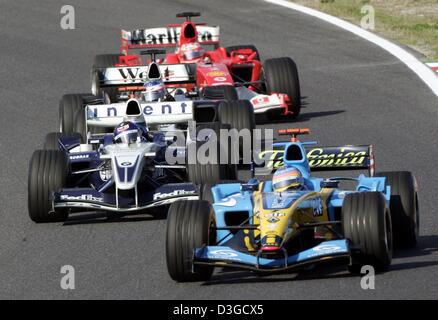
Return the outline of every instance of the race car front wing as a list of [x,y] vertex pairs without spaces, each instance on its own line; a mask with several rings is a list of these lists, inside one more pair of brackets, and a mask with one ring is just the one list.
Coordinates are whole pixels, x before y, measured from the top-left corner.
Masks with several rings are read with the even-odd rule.
[[266,272],[279,271],[290,269],[303,267],[307,265],[329,261],[336,259],[349,261],[351,256],[348,240],[344,239],[340,240],[333,240],[324,242],[312,248],[303,251],[291,256],[284,255],[284,257],[271,259],[238,251],[230,247],[224,246],[207,246],[200,248],[194,249],[194,265],[198,264],[205,265],[211,265],[223,267],[229,267],[253,270]]

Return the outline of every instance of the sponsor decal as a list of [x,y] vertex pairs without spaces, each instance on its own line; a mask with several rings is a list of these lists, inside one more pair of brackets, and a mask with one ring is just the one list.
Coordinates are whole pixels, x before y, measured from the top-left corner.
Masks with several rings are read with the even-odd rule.
[[218,82],[223,82],[227,81],[227,78],[225,77],[214,77],[213,79]]
[[270,102],[269,96],[258,96],[252,99],[251,100],[252,104],[256,106],[258,105],[262,105],[267,104]]
[[167,193],[161,193],[161,192],[154,194],[153,200],[157,200],[165,198],[180,196],[185,195],[193,194],[196,192],[193,190],[188,191],[186,190],[174,190],[173,192]]
[[[142,114],[146,116],[158,116],[170,114],[170,115],[174,114],[178,115],[183,114],[191,114],[191,104],[184,102],[170,102],[168,103],[160,103],[141,105],[142,110]],[[126,108],[124,107],[120,110],[114,106],[106,105],[100,105],[95,107],[89,106],[92,111],[92,118],[109,117],[118,117],[120,112],[125,112]]]
[[136,80],[145,79],[147,76],[148,68],[146,67],[141,67],[143,68],[137,67],[122,67],[124,68],[119,68],[117,69],[123,79],[128,80]]
[[127,130],[128,128],[129,130],[129,124],[126,124],[117,128],[117,132],[122,132]]
[[[271,206],[270,207],[274,209],[279,208],[284,208],[286,205],[291,203],[290,198],[286,197],[276,197],[271,204]],[[292,199],[292,201],[294,200],[296,199]]]
[[220,206],[232,207],[236,205],[237,203],[236,199],[234,198],[225,198],[224,197],[223,202],[220,202],[214,204]]
[[239,255],[234,252],[230,250],[222,249],[218,250],[213,250],[208,252],[214,255],[217,255],[231,257],[236,257]]
[[346,250],[342,247],[337,245],[329,244],[322,244],[310,249],[311,251],[307,256],[307,258],[331,254],[342,252]]
[[278,223],[276,222],[280,221],[280,219],[276,217],[272,217],[274,216],[270,217],[266,220],[270,223]]
[[211,71],[207,73],[207,76],[212,77],[222,77],[226,76],[226,73],[222,71],[218,70],[219,71]]
[[[360,146],[355,147],[343,147],[315,148],[307,152],[308,163],[311,168],[320,168],[341,167],[368,168],[367,160],[369,156],[368,147]],[[267,150],[263,151],[259,154],[260,159],[266,159],[266,166],[269,168],[278,169],[284,165],[283,159],[284,151],[282,148],[281,150]]]
[[269,213],[265,214],[266,219],[267,218],[272,217],[284,217],[286,214],[283,212],[277,211],[276,211]]
[[360,151],[355,151],[348,148],[342,148],[339,150],[334,150],[333,152],[327,151],[322,148],[316,148],[309,151],[307,155],[309,162],[310,167],[350,166],[359,166],[364,164],[367,156],[367,152],[362,150]]
[[[168,27],[166,28],[136,29],[130,32],[125,32],[121,35],[126,39],[129,40],[134,44],[153,44],[157,45],[162,44],[178,44],[180,37],[181,27]],[[197,29],[198,35],[198,41],[202,42],[209,41],[213,41],[213,38],[217,38],[219,33],[218,28],[212,27],[205,27],[199,26],[195,29]]]
[[103,202],[103,197],[96,197],[91,194],[82,194],[84,195],[77,196],[61,195],[60,200],[63,200],[84,201]]
[[314,251],[321,252],[333,252],[342,251],[342,247],[334,245],[329,244],[325,245],[323,244],[313,248]]
[[73,155],[69,156],[70,160],[85,159],[87,159],[91,156],[88,154],[83,154],[79,155]]
[[238,261],[242,260],[236,257],[238,257],[238,254],[230,250],[224,249],[220,249],[216,250],[208,251],[208,258],[213,259],[217,259],[232,260]]

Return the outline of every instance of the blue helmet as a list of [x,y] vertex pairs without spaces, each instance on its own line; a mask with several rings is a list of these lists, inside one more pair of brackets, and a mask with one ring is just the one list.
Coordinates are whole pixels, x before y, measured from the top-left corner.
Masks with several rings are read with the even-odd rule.
[[145,90],[143,91],[144,99],[145,101],[150,102],[162,100],[165,97],[166,93],[165,85],[161,79],[156,79],[152,80],[147,80],[144,84],[144,86]]
[[122,143],[129,144],[142,141],[141,140],[142,132],[140,128],[134,123],[129,121],[124,121],[117,126],[114,131],[114,143]]

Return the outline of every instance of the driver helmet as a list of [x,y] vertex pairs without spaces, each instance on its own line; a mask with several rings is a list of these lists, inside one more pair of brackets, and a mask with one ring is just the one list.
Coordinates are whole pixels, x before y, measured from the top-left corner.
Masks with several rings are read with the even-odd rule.
[[205,51],[199,43],[195,42],[193,43],[186,43],[181,45],[178,52],[181,60],[186,61],[191,61],[196,60],[200,58],[204,55]]
[[162,80],[160,79],[155,79],[151,80],[147,80],[144,84],[145,91],[142,92],[145,101],[148,102],[160,101],[163,100],[166,95],[166,89],[164,84]]
[[277,192],[283,192],[287,190],[297,190],[302,188],[304,184],[304,179],[300,171],[296,167],[290,166],[292,167],[284,167],[280,168],[274,173],[272,181],[273,190]]
[[140,128],[134,123],[129,121],[124,121],[117,126],[114,131],[114,143],[119,144],[128,144],[128,145],[132,143],[140,142],[141,140],[142,133]]

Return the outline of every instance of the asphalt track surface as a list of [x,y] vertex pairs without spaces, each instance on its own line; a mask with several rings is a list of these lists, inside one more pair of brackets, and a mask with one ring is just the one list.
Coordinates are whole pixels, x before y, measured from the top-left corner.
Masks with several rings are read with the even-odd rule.
[[[245,0],[233,1],[170,1],[154,0],[128,1],[68,1],[76,8],[76,30],[64,31],[59,26],[61,1],[23,1],[1,0],[0,5],[0,89],[1,102],[0,132],[1,160],[0,182],[0,298],[19,299],[27,298],[46,299],[60,298],[207,299],[355,299],[438,298],[438,229],[436,188],[438,179],[436,138],[438,133],[438,103],[436,97],[409,69],[384,51],[338,28],[296,12],[262,2]],[[417,177],[420,189],[421,223],[421,238],[417,249],[397,253],[390,271],[376,276],[376,290],[361,290],[359,279],[338,268],[259,278],[250,273],[218,270],[208,283],[176,284],[168,277],[165,261],[165,220],[152,220],[145,217],[126,218],[110,222],[94,214],[84,221],[37,225],[30,221],[27,212],[27,180],[28,162],[33,150],[41,146],[45,133],[57,130],[58,100],[64,92],[89,92],[89,69],[95,54],[116,52],[119,48],[119,29],[143,26],[159,26],[176,21],[174,14],[184,10],[201,11],[207,23],[221,25],[223,45],[251,43],[257,46],[263,59],[279,56],[289,56],[295,59],[300,69],[303,95],[307,103],[300,119],[292,124],[282,123],[267,127],[283,128],[293,126],[310,127],[321,144],[332,145],[371,143],[375,145],[378,170],[412,170]],[[76,273],[76,289],[68,291],[60,289],[60,267],[67,264],[74,266]]]

